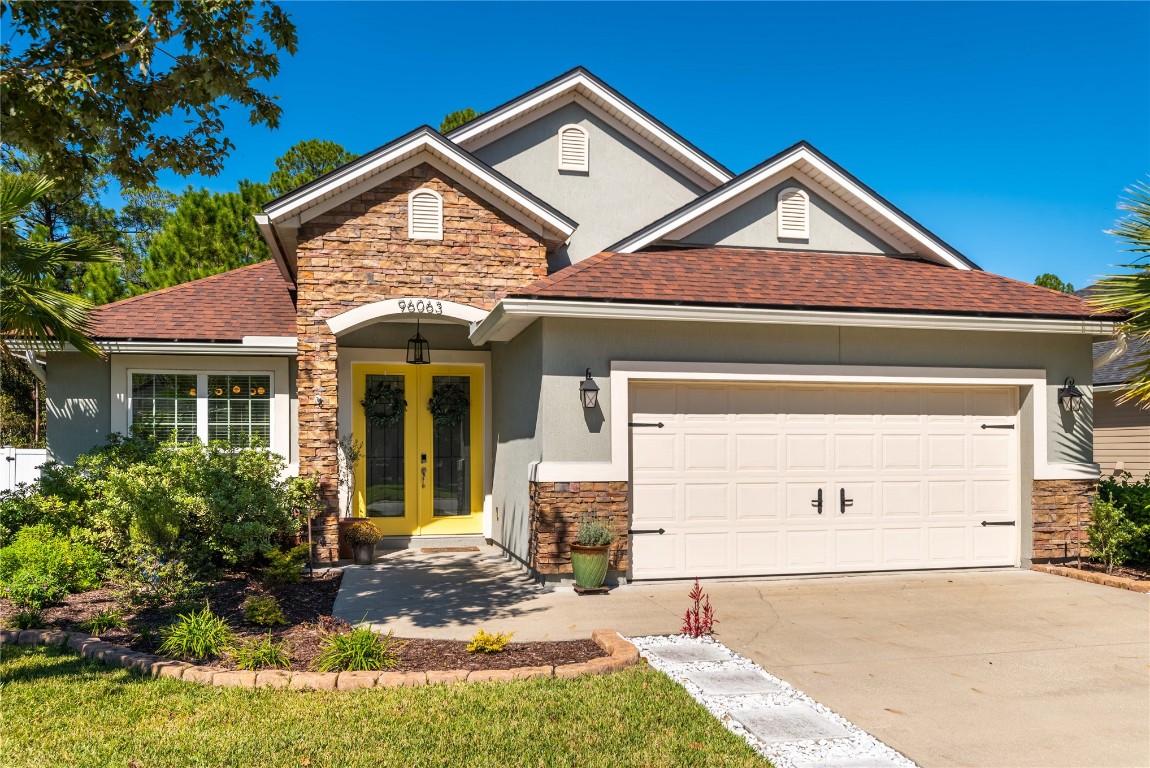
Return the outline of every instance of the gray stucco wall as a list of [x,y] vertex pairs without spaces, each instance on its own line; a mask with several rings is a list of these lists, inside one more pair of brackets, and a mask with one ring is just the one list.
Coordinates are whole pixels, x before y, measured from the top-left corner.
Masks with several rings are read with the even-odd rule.
[[[395,349],[406,349],[408,340],[416,333],[416,322],[378,322],[339,337],[338,342],[340,347]],[[435,349],[470,350],[482,350],[488,347],[475,347],[468,339],[469,329],[467,325],[456,323],[421,323],[419,325],[419,333],[429,342],[433,363]]]
[[[1092,415],[1088,406],[1072,417],[1063,414],[1057,404],[1057,390],[1067,375],[1088,383],[1092,374],[1091,339],[1084,335],[880,329],[858,327],[579,320],[543,319],[543,379],[540,405],[544,461],[610,462],[610,458],[610,400],[610,369],[612,360],[796,364],[906,366],[958,368],[1045,369],[1047,373],[1047,430],[1049,461],[1057,463],[1088,463],[1092,461]],[[600,389],[601,414],[589,416],[576,395],[586,367],[590,367]]]
[[[817,194],[807,185],[792,179],[774,187],[680,240],[683,244],[714,245],[839,252],[887,254],[897,253],[898,249],[874,235]],[[778,239],[777,204],[779,191],[795,186],[808,192],[810,201],[809,240]]]
[[492,424],[494,470],[492,494],[493,537],[516,557],[524,561],[528,559],[529,507],[529,464],[541,460],[542,450],[540,423],[542,416],[540,398],[542,366],[542,322],[536,322],[510,342],[492,344]]
[[63,463],[71,463],[78,456],[93,447],[102,443],[111,431],[110,361],[94,359],[78,353],[60,353],[47,356],[46,413],[48,453],[50,459]]
[[[707,191],[631,140],[582,106],[574,103],[559,108],[531,123],[474,151],[475,155],[576,221],[579,225],[569,244],[551,257],[551,270],[563,267],[594,254]],[[557,131],[566,124],[577,124],[589,132],[589,172],[583,173],[558,171]]]

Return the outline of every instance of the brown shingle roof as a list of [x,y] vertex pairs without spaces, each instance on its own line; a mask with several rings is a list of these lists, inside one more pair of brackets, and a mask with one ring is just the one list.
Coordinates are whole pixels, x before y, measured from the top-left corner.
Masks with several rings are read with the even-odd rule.
[[628,254],[603,252],[512,293],[515,297],[695,305],[714,305],[793,309],[1065,318],[1101,317],[1085,300],[983,271],[957,269],[916,260],[884,256],[721,248],[708,248],[643,252]]
[[267,261],[102,306],[93,312],[90,330],[94,340],[196,341],[241,342],[244,336],[296,336],[296,311],[288,285],[273,261]]

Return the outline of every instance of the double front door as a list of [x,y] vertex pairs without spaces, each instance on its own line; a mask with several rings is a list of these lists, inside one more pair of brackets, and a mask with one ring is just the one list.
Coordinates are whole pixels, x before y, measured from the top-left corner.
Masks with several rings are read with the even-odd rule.
[[355,470],[354,502],[356,515],[371,518],[386,536],[482,533],[482,368],[474,366],[372,364],[353,367],[353,439],[359,454]]

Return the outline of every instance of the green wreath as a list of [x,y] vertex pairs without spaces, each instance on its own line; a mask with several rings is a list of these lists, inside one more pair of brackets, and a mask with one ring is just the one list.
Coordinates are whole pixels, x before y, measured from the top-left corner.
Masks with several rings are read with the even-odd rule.
[[393,427],[402,420],[406,410],[407,403],[404,398],[402,386],[384,381],[369,387],[361,403],[366,417],[374,425],[384,427]]
[[445,384],[434,388],[432,397],[428,400],[428,408],[436,425],[441,426],[454,426],[458,424],[468,415],[469,401],[467,396],[457,384]]

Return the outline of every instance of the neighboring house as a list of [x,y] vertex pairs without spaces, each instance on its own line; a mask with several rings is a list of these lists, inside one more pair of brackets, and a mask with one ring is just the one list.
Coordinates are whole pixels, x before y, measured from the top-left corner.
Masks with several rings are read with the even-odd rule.
[[[1076,515],[1099,474],[1092,458],[1090,408],[1064,410],[1057,395],[1066,377],[1091,381],[1091,344],[1113,330],[1083,300],[987,273],[804,141],[737,176],[591,74],[578,68],[444,135],[422,127],[267,205],[257,219],[275,260],[105,306],[95,314],[94,333],[110,356],[99,362],[69,351],[50,356],[48,384],[50,448],[66,462],[114,433],[137,427],[190,439],[264,439],[300,471],[321,477],[328,511],[315,527],[322,558],[337,553],[339,438],[350,435],[364,445],[350,506],[391,537],[485,535],[539,575],[569,573],[569,545],[585,512],[608,516],[618,534],[613,566],[632,579],[1019,565],[1067,554]],[[426,340],[430,365],[408,364]]]
[[[1129,342],[1125,352],[1094,370],[1094,456],[1103,473],[1110,475],[1125,470],[1140,479],[1150,474],[1150,408],[1131,402],[1118,403],[1122,387],[1128,381],[1136,360],[1145,359],[1150,353],[1150,342],[1143,340]],[[1094,358],[1102,361],[1114,348],[1116,341],[1110,340],[1094,344]]]

